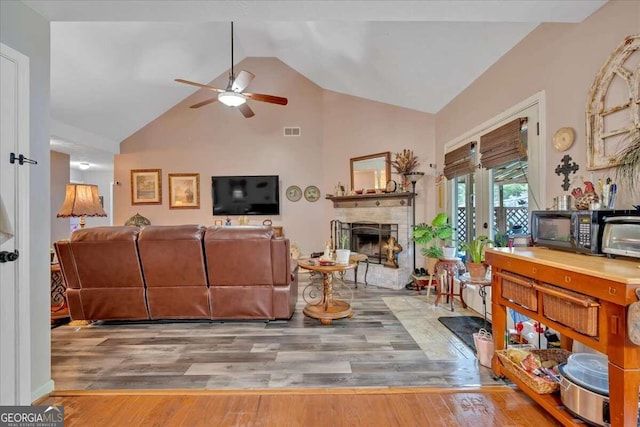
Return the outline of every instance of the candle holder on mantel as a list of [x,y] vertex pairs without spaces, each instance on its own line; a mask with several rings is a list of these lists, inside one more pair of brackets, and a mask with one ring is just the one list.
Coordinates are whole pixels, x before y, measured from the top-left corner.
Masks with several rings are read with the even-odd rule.
[[[412,231],[415,226],[415,214],[416,206],[415,208],[416,203],[415,199],[416,195],[415,188],[416,182],[422,178],[426,174],[423,172],[409,172],[404,174],[405,179],[412,183],[412,195],[413,199],[412,204]],[[412,273],[415,269],[416,263],[416,256],[415,249],[416,247],[415,242],[412,238],[413,258]]]

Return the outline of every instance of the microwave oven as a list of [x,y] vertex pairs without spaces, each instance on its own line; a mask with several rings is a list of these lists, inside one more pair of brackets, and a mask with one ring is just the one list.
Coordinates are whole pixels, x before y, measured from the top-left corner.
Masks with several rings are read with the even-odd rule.
[[534,245],[580,253],[599,255],[604,255],[602,245],[604,228],[608,218],[623,217],[640,217],[640,211],[636,210],[586,210],[566,211],[551,210],[547,211],[531,211],[531,228],[532,240]]

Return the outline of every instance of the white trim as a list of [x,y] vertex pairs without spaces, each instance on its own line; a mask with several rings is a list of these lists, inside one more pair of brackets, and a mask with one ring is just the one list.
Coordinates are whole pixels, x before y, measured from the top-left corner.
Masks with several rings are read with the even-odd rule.
[[[30,219],[29,184],[29,165],[23,166],[9,164],[7,159],[1,159],[3,167],[17,167],[17,178],[15,184],[16,199],[15,210],[15,245],[20,253],[17,268],[17,276],[14,284],[15,298],[15,309],[13,322],[15,337],[14,349],[16,380],[14,386],[15,405],[28,405],[33,402],[31,390],[31,310],[30,295],[31,291],[30,270],[30,242],[29,223]],[[30,142],[29,137],[29,102],[30,66],[28,57],[0,42],[0,54],[16,65],[17,90],[16,121],[17,135],[16,148],[17,152],[29,157]]]

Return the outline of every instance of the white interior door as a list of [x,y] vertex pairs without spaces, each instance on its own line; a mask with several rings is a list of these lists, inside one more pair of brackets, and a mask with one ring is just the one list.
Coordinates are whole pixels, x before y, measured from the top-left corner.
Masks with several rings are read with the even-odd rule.
[[[0,246],[0,269],[0,405],[24,405],[31,404],[30,304],[29,257],[29,238],[28,227],[29,213],[28,190],[29,180],[28,165],[19,166],[18,162],[10,163],[10,153],[28,155],[29,141],[29,61],[27,57],[1,43],[0,45],[0,195],[5,206],[6,216],[3,229],[11,231],[12,237],[6,234]],[[16,249],[19,256],[14,256]]]

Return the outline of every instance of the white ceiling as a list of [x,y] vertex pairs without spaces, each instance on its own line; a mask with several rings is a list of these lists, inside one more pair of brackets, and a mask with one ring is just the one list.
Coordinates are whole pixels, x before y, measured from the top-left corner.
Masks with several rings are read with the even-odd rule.
[[[112,168],[112,155],[120,150],[118,143],[197,89],[173,82],[176,77],[205,83],[226,72],[230,66],[230,21],[234,21],[234,59],[236,64],[246,57],[276,57],[325,89],[435,114],[541,22],[580,22],[604,4],[605,0],[480,1],[93,1],[23,1],[51,21],[51,92],[52,148],[71,154],[72,165],[87,160],[102,169]],[[260,91],[257,78],[251,85],[251,91]]]

